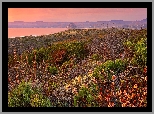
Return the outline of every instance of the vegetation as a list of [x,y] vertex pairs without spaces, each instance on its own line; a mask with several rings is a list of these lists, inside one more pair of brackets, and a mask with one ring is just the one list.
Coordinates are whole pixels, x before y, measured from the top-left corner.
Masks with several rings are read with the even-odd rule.
[[34,88],[33,90],[32,85],[32,84],[28,82],[28,83],[23,81],[23,82],[20,83],[13,91],[8,93],[8,106],[11,107],[50,107],[51,105],[50,100],[46,97],[42,95],[44,94],[40,94],[40,88]]
[[[9,39],[8,71],[8,85],[9,89],[8,94],[8,105],[11,107],[64,107],[133,107],[147,107],[147,36],[147,29],[137,30],[124,29],[126,31],[114,28],[110,29],[101,29],[103,30],[93,29],[83,30],[79,29],[75,29],[46,36],[41,36],[34,38],[35,37]],[[13,49],[10,45],[14,44],[17,49],[19,44],[21,44],[21,52],[14,53],[10,50]]]
[[57,68],[54,66],[49,66],[48,69],[51,74],[57,74],[58,72]]

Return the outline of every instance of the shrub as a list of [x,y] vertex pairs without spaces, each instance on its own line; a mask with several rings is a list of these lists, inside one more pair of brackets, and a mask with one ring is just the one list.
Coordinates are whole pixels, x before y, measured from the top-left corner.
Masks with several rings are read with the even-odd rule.
[[49,66],[48,69],[51,74],[53,74],[53,75],[58,73],[58,71],[56,67],[54,66]]
[[[75,56],[75,57],[80,59],[85,57],[88,53],[88,51],[86,47],[85,42],[80,42],[75,41],[71,42],[68,43],[68,42],[63,43],[65,42],[60,43],[62,42],[55,43],[50,47],[49,47],[45,53],[49,53],[45,55],[48,55],[47,59],[48,58],[49,58],[50,55],[52,58],[52,63],[57,65],[61,65],[65,62],[69,60],[74,54]],[[42,55],[41,58],[43,58]]]
[[95,68],[93,74],[92,75],[97,78],[99,78],[101,74],[100,70],[101,72],[100,68],[101,70],[101,66],[99,66]]
[[120,72],[124,70],[127,64],[127,60],[115,59],[117,60],[113,61],[109,60],[105,62],[102,66],[102,69],[103,67],[105,71],[110,71],[111,70],[117,73],[118,72]]
[[50,107],[51,105],[49,99],[44,96],[40,93],[40,88],[32,88],[32,86],[30,82],[28,82],[28,83],[23,81],[17,86],[19,87],[17,87],[10,92],[8,94],[8,106],[11,107]]
[[142,67],[146,66],[147,60],[147,46],[146,39],[145,38],[141,38],[141,40],[137,42],[137,43],[134,48],[135,48],[134,56],[133,56],[132,60],[134,65],[138,65]]
[[49,99],[45,97],[41,94],[37,93],[39,94],[33,94],[31,97],[31,106],[34,107],[50,107],[51,105],[51,104]]
[[124,71],[126,66],[127,66],[127,60],[125,59],[126,60],[116,59],[115,61],[109,60],[104,63],[101,65],[95,68],[93,74],[94,77],[99,78],[103,80],[104,80],[104,78],[102,74],[101,73],[102,69],[105,69],[103,70],[107,73],[107,77],[110,81],[111,78],[111,74],[110,72],[111,70],[115,73],[114,74]]
[[97,54],[93,54],[92,57],[93,60],[99,60],[100,56]]
[[83,106],[89,106],[90,105],[91,106],[94,100],[94,98],[90,92],[89,92],[88,88],[82,87],[79,89],[79,91],[78,95],[75,95],[74,98],[74,106],[80,106],[78,107]]
[[39,63],[43,61],[43,60],[47,60],[49,55],[48,48],[42,48],[44,47],[40,48],[40,49],[36,51],[36,59],[37,63]]
[[84,85],[80,86],[80,88],[78,92],[74,97],[74,106],[77,107],[85,106],[88,107],[97,107],[98,105],[97,96],[99,92],[99,88],[97,83],[96,85],[96,83],[92,81],[93,82],[91,82],[87,85],[89,87],[86,87],[86,85]]
[[28,59],[28,64],[31,65],[32,65],[34,58],[34,54],[32,53],[27,54],[28,56],[27,55]]
[[125,48],[129,49],[133,54],[133,55],[131,59],[131,64],[137,66],[143,67],[146,66],[147,60],[147,39],[148,38],[139,36],[134,40],[132,40],[130,39],[123,44],[127,47]]
[[67,59],[67,53],[66,49],[58,49],[60,50],[55,50],[53,54],[52,55],[53,60],[53,64],[55,64],[58,65],[56,64],[62,65],[63,62],[67,61],[68,57]]
[[72,42],[74,43],[69,43],[66,45],[69,55],[74,55],[78,58],[83,58],[87,55],[88,51],[87,49],[86,51],[85,43],[83,42]]

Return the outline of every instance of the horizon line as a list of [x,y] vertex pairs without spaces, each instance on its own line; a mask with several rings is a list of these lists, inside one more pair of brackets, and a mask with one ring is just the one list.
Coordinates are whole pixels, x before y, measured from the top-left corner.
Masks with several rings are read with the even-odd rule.
[[[11,21],[7,23],[14,22],[104,22],[102,21]],[[144,19],[140,20],[105,20],[108,21],[142,21]]]

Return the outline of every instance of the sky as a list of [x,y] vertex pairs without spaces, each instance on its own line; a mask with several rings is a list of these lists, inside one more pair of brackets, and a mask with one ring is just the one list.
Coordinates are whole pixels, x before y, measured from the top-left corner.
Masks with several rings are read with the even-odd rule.
[[9,8],[8,11],[8,22],[18,21],[31,22],[39,21],[50,22],[80,22],[91,21],[89,22],[104,21],[117,20],[132,21],[141,20],[147,18],[147,9],[145,8]]

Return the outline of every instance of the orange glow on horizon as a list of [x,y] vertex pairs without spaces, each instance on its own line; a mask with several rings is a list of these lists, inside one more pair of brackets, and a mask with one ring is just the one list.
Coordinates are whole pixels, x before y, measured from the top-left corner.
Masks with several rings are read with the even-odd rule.
[[9,22],[18,21],[33,22],[37,21],[54,22],[66,22],[70,21],[74,22],[88,21],[99,21],[118,20],[124,20],[129,21],[134,20],[141,20],[147,18],[147,9],[145,8],[9,8],[8,11],[8,20]]

